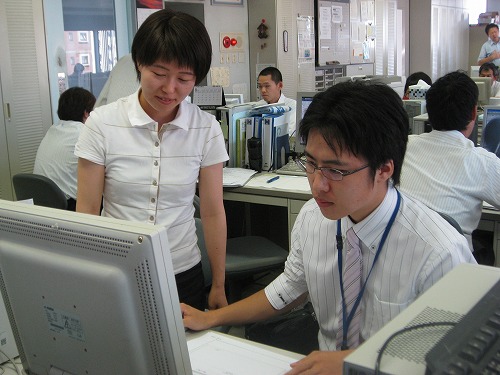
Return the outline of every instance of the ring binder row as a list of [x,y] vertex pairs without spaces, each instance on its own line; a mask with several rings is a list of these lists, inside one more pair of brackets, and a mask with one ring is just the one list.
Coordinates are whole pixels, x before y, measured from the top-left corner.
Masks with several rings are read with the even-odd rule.
[[222,112],[221,119],[221,125],[226,141],[229,160],[226,167],[254,169],[258,172],[275,170],[286,164],[290,149],[287,116],[284,115],[289,107],[282,111],[274,111],[251,115],[255,110],[251,103],[241,105],[228,105],[217,109]]

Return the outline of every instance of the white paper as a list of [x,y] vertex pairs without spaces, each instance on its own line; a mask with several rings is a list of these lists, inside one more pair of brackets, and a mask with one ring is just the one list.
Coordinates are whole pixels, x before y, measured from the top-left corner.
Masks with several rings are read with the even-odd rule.
[[280,375],[285,373],[291,369],[290,364],[297,361],[297,359],[280,354],[276,352],[259,347],[254,344],[232,338],[230,336],[217,334],[209,331],[199,337],[188,340],[188,346],[193,374],[206,375]]
[[[267,173],[255,176],[249,181],[247,182],[246,187],[262,187],[268,189],[273,189],[289,191],[297,191],[306,192],[310,193],[310,186],[307,177],[302,176],[284,175],[279,175]],[[269,183],[267,181],[276,176],[279,176],[279,178]]]
[[255,170],[242,168],[234,168],[225,167],[223,170],[223,187],[232,187],[243,186],[253,175],[257,173]]

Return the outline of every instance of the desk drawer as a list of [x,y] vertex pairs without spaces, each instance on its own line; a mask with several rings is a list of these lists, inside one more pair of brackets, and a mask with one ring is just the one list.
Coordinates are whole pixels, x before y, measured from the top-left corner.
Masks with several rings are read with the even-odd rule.
[[290,214],[298,214],[303,205],[307,202],[306,201],[298,200],[290,200]]

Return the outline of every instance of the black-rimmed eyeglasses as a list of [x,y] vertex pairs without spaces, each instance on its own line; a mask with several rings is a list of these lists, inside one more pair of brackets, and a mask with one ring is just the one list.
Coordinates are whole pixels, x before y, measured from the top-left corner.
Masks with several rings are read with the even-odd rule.
[[340,170],[328,167],[318,167],[313,163],[302,158],[297,158],[296,162],[299,167],[300,168],[307,173],[311,174],[315,172],[316,170],[320,170],[324,177],[330,180],[337,181],[341,181],[344,177],[355,173],[369,167],[368,164],[357,169],[348,171],[346,170]]

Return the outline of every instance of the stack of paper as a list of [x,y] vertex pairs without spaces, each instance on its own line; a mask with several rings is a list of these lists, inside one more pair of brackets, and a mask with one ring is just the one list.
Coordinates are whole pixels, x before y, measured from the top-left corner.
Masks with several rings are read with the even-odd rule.
[[242,168],[234,168],[225,167],[223,170],[223,187],[236,187],[245,185],[249,181],[253,175],[257,173],[255,170]]

